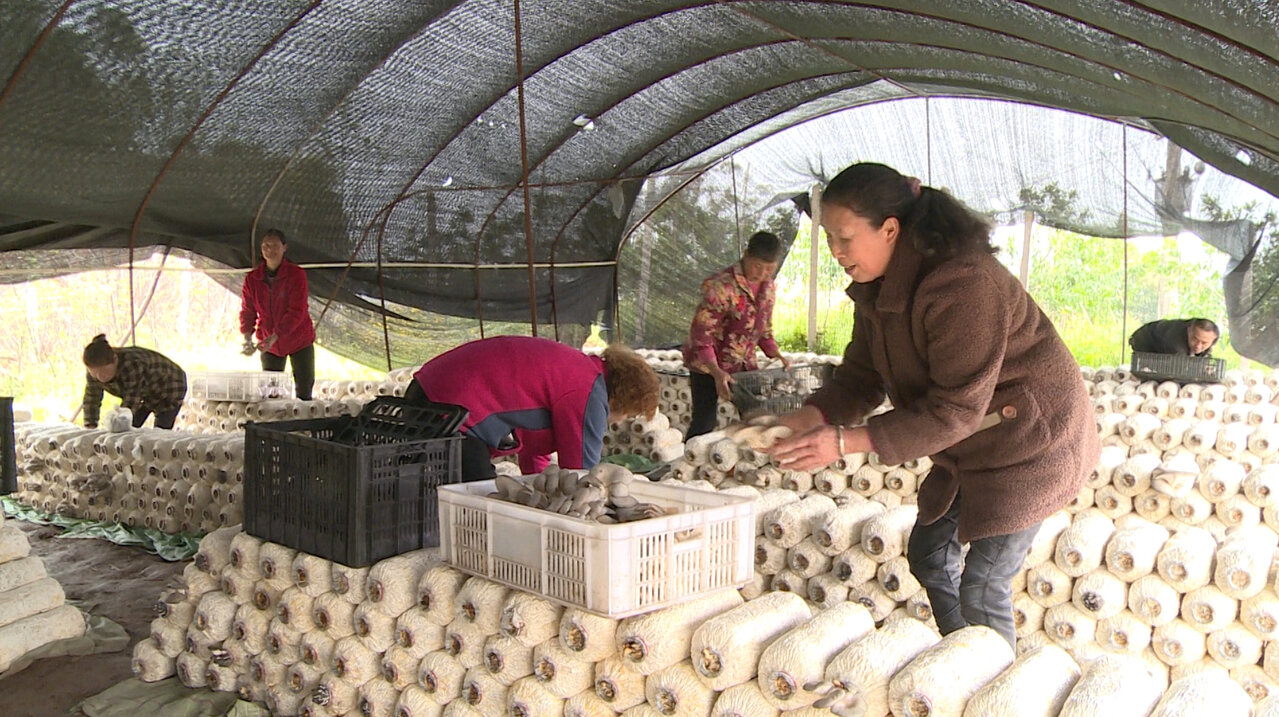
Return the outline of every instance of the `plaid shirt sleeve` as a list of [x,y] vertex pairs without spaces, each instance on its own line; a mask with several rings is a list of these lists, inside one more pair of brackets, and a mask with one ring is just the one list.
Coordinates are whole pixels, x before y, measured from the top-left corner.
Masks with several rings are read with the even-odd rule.
[[103,385],[91,376],[86,373],[86,384],[82,403],[84,422],[86,428],[98,426],[103,395]]

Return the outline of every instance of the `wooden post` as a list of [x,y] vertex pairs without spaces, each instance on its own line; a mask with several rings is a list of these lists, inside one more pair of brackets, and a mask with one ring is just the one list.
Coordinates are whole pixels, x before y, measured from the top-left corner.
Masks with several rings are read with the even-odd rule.
[[1033,211],[1027,210],[1023,212],[1024,234],[1020,270],[1020,280],[1026,290],[1029,290],[1029,279],[1031,248],[1031,244],[1035,215]]
[[812,221],[809,264],[807,345],[809,353],[816,352],[817,340],[816,336],[817,328],[816,319],[819,267],[819,251],[821,231],[821,207],[822,184],[814,184],[810,192],[810,208]]

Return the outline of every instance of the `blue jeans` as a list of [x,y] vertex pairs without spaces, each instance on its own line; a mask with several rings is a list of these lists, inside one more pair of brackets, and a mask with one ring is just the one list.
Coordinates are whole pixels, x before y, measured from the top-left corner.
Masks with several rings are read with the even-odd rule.
[[912,573],[927,592],[934,617],[942,636],[969,625],[986,625],[1000,634],[1015,648],[1016,637],[1012,613],[1011,580],[1020,570],[1038,529],[1038,524],[1016,533],[973,540],[965,560],[961,555],[961,546],[957,537],[961,494],[941,518],[929,525],[915,524],[909,539],[907,556]]

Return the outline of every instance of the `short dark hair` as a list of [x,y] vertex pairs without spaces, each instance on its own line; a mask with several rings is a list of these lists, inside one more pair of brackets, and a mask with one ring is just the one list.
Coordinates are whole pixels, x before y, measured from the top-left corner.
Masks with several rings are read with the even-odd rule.
[[262,242],[269,237],[275,237],[283,244],[287,245],[288,243],[286,236],[281,230],[274,228],[269,228],[262,236]]
[[1214,335],[1220,336],[1220,330],[1216,323],[1211,320],[1204,318],[1195,318],[1191,320],[1190,328],[1210,331],[1214,333]]
[[777,262],[781,256],[781,241],[777,235],[766,231],[759,231],[751,236],[744,256],[752,257],[766,262],[773,263]]
[[86,366],[92,368],[109,365],[115,360],[115,352],[108,342],[105,334],[97,334],[85,348],[83,354],[83,361]]

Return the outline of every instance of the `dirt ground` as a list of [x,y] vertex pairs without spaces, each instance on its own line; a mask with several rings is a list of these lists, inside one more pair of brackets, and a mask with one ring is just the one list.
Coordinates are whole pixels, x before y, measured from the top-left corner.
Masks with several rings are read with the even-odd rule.
[[[125,628],[135,643],[148,636],[153,604],[171,578],[180,576],[186,562],[170,563],[137,547],[124,547],[99,539],[62,539],[54,537],[61,531],[57,528],[10,519],[28,535],[33,554],[42,558],[49,574],[61,583],[68,598],[77,600],[82,610],[111,619]],[[85,699],[131,676],[131,645],[128,650],[112,653],[40,660],[18,673],[0,681],[0,715],[7,717],[49,717],[83,713],[72,708]]]

